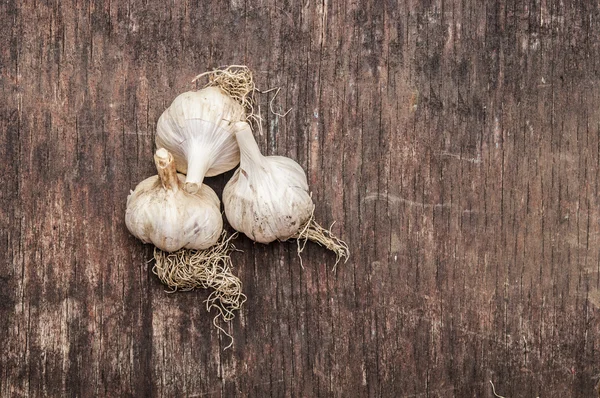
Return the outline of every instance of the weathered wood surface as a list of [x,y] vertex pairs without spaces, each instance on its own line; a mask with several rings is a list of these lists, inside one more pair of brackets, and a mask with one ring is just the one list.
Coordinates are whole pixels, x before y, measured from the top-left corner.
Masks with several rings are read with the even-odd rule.
[[[111,1],[5,1],[0,6],[1,89],[0,116],[1,249],[0,282],[0,397],[46,396],[167,397],[296,396],[493,397],[490,380],[505,397],[593,397],[600,372],[600,62],[600,8],[585,1],[511,1],[502,6],[476,1],[373,2]],[[332,274],[333,256],[317,246],[307,246],[302,270],[292,244],[255,245],[240,237],[234,261],[249,300],[232,325],[236,345],[223,352],[228,341],[214,329],[202,303],[208,292],[167,294],[150,270],[151,249],[129,236],[123,221],[126,195],[139,181],[154,173],[152,159],[155,123],[163,110],[197,73],[226,64],[249,64],[261,88],[283,87],[274,104],[276,110],[293,109],[284,119],[266,111],[273,92],[262,98],[265,131],[256,137],[264,153],[292,156],[307,170],[318,219],[350,242],[353,258]],[[209,180],[219,193],[230,174]]]

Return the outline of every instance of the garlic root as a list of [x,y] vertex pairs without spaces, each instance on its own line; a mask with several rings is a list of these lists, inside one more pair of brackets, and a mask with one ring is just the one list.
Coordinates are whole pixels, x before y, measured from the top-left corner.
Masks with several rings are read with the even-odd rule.
[[309,219],[291,239],[297,239],[298,247],[298,255],[302,266],[302,261],[301,254],[305,247],[306,241],[312,241],[332,251],[336,254],[336,261],[334,265],[333,270],[335,273],[337,265],[341,260],[343,258],[345,258],[344,263],[348,261],[350,254],[348,246],[345,242],[335,236],[331,231],[324,228],[314,220],[314,212]]
[[191,83],[197,83],[203,76],[208,76],[209,81],[203,88],[217,86],[246,109],[246,111],[253,109],[253,101],[250,95],[256,88],[251,70],[247,66],[241,65],[232,65],[225,68],[217,68],[211,71],[205,72],[196,76]]
[[209,81],[203,88],[212,87],[218,87],[241,105],[244,109],[246,113],[246,121],[251,125],[255,126],[262,133],[262,119],[259,113],[254,112],[254,107],[255,101],[254,96],[254,92],[258,90],[253,79],[253,75],[251,71],[247,66],[241,65],[233,65],[223,68],[218,68],[198,75],[191,81],[198,86],[198,81],[203,77],[207,76]]
[[155,247],[154,254],[155,263],[152,270],[164,284],[172,288],[171,293],[178,290],[187,291],[197,288],[208,288],[213,289],[206,301],[207,311],[218,310],[214,322],[216,327],[228,335],[223,329],[216,324],[216,320],[220,318],[227,323],[234,318],[236,310],[240,310],[247,297],[242,292],[242,284],[239,278],[232,274],[231,270],[232,266],[230,253],[235,250],[232,240],[236,237],[237,233],[228,237],[225,231],[217,243],[208,249],[200,250],[183,249],[169,254]]

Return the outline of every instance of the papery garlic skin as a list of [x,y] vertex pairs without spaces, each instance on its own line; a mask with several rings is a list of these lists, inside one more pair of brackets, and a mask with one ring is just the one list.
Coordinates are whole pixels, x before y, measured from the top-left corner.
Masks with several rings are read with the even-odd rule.
[[234,229],[243,233],[256,242],[267,243],[277,240],[286,240],[298,233],[299,229],[309,220],[314,208],[313,202],[308,190],[306,175],[301,166],[291,159],[279,156],[263,156],[260,152],[249,126],[245,122],[236,133],[241,155],[240,166],[223,190],[223,201],[227,220]]
[[150,177],[139,183],[127,198],[126,223],[128,230],[136,237],[146,243],[151,243],[163,251],[172,252],[182,248],[193,249],[205,249],[214,245],[219,238],[223,228],[223,222],[220,210],[220,202],[215,192],[209,187],[203,184],[195,194],[186,193],[182,188],[185,177],[176,173],[173,158],[169,152],[164,149],[159,149],[155,156],[155,161],[159,175]]
[[235,138],[235,132],[234,127],[237,122],[245,120],[246,116],[243,107],[218,87],[208,87],[198,91],[191,91],[180,94],[162,114],[157,124],[156,144],[157,148],[164,148],[171,152],[174,157],[177,170],[182,173],[186,174],[185,190],[192,193],[199,189],[205,176],[214,176],[233,169],[239,162],[239,150]]

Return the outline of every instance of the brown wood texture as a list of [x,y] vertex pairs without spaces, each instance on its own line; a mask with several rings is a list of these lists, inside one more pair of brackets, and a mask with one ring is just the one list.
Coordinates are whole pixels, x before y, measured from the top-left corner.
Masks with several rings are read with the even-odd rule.
[[[386,2],[325,0],[317,2],[271,1],[7,1],[0,4],[0,183],[1,215],[0,250],[0,397],[224,397],[241,396],[264,397],[494,397],[490,380],[499,396],[510,397],[594,397],[600,374],[600,9],[598,2],[546,0],[491,2],[475,0]],[[274,112],[292,111],[284,118],[267,111],[274,92],[260,97],[265,130],[256,136],[263,153],[289,156],[305,167],[315,202],[317,219],[349,242],[353,257],[333,274],[334,256],[316,245],[307,246],[302,270],[293,243],[261,245],[239,237],[233,260],[249,300],[231,326],[236,344],[226,351],[227,338],[217,332],[203,304],[207,291],[167,294],[150,269],[151,248],[130,236],[124,224],[125,201],[130,189],[155,172],[152,159],[156,120],[176,95],[188,89],[195,74],[229,63],[250,65],[260,88],[283,88],[273,102]],[[220,193],[231,172],[207,181]]]

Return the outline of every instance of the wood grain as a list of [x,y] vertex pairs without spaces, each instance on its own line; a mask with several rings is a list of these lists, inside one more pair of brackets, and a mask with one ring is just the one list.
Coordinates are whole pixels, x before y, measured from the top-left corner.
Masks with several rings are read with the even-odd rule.
[[[197,397],[268,396],[493,397],[491,380],[498,394],[508,397],[592,397],[600,375],[600,65],[600,7],[590,2],[548,0],[488,2],[470,0],[386,2],[166,1],[7,1],[0,4],[0,159],[0,248],[4,254],[0,266],[0,397],[76,396]],[[292,111],[284,118],[267,111],[274,91],[260,98],[265,127],[256,139],[264,153],[290,156],[306,168],[319,220],[350,243],[353,257],[333,274],[334,256],[318,246],[307,246],[302,270],[293,243],[258,245],[239,237],[233,260],[249,300],[230,328],[236,344],[224,352],[228,339],[217,332],[203,306],[207,291],[167,294],[151,271],[151,249],[129,235],[124,224],[125,197],[138,182],[154,173],[152,159],[156,120],[176,95],[188,89],[195,74],[228,63],[249,65],[260,88],[282,87],[273,104],[275,112]],[[208,181],[220,193],[231,172]]]

